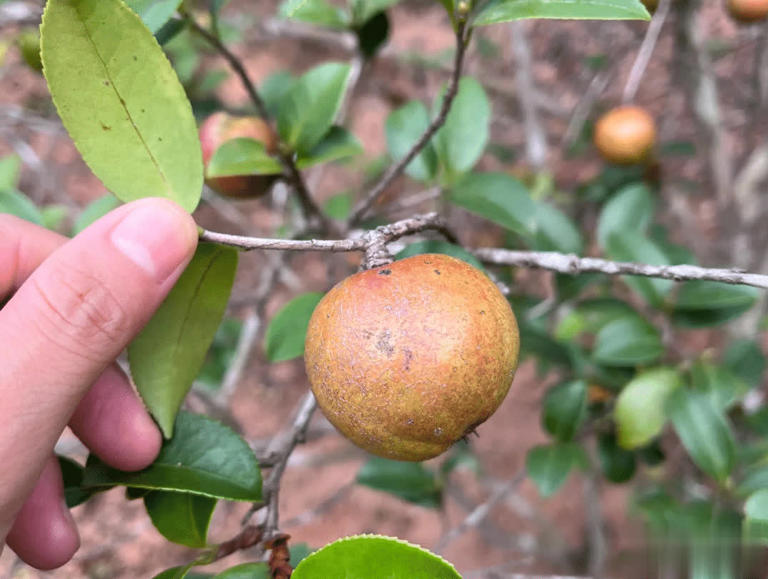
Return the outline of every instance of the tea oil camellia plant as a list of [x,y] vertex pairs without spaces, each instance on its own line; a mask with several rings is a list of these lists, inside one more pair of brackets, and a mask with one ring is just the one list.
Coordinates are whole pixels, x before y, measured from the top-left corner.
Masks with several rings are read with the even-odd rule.
[[[584,480],[589,534],[583,554],[561,546],[550,562],[561,571],[602,575],[607,550],[598,490],[608,484],[632,485],[631,510],[661,543],[659,569],[698,578],[746,576],[761,564],[748,548],[768,542],[768,412],[762,391],[765,360],[758,334],[768,276],[752,273],[762,261],[743,261],[762,216],[754,188],[766,179],[764,134],[750,141],[754,157],[727,160],[713,56],[698,27],[699,0],[441,0],[436,3],[454,41],[449,55],[421,64],[439,72],[442,84],[427,98],[397,98],[382,125],[386,156],[371,161],[347,119],[359,89],[387,58],[399,0],[284,0],[266,25],[251,17],[247,6],[239,29],[226,19],[226,1],[46,0],[38,52],[27,21],[17,37],[31,68],[38,53],[54,108],[84,161],[109,192],[69,223],[61,206],[40,207],[19,191],[19,162],[14,156],[0,160],[0,209],[73,236],[119,204],[145,197],[168,197],[204,223],[210,208],[238,227],[233,233],[200,227],[198,251],[168,297],[126,352],[131,378],[165,439],[155,463],[139,472],[120,472],[91,455],[84,463],[60,456],[68,507],[82,504],[101,491],[124,486],[127,500],[141,500],[153,525],[167,540],[193,549],[184,564],[157,572],[155,577],[454,578],[460,572],[438,553],[473,528],[508,543],[489,515],[528,480],[542,497],[555,496],[572,475]],[[286,534],[278,506],[297,499],[279,492],[294,449],[304,441],[317,406],[342,435],[369,453],[354,482],[428,509],[443,509],[452,492],[468,511],[464,521],[448,526],[430,550],[367,528],[311,552]],[[521,20],[628,20],[640,38],[622,75],[599,57],[569,69],[594,70],[588,89],[567,113],[536,87],[532,52]],[[666,212],[665,158],[706,156],[718,208],[742,224],[729,268],[702,268]],[[309,384],[291,419],[263,447],[245,440],[225,405],[253,355],[275,363],[303,357]],[[520,354],[536,362],[541,426],[548,439],[529,448],[517,474],[501,481],[489,478],[472,442],[508,396]],[[662,30],[672,22],[688,60],[691,91],[684,100],[706,138],[701,143],[676,142],[653,108],[639,105],[642,81]],[[256,84],[238,42],[254,30],[330,43],[346,56],[310,64],[298,73],[279,71]],[[498,35],[511,40],[524,138],[519,152],[492,140],[506,114],[498,84],[473,75],[474,59],[499,60]],[[289,275],[295,253],[359,253],[360,260],[335,260],[322,291],[298,292],[266,321],[266,302]],[[547,163],[557,141],[565,157],[594,165],[596,148],[606,162],[563,193]],[[212,541],[207,530],[218,503],[250,503],[238,532],[224,541]],[[232,293],[241,253],[268,252],[267,264],[244,293]],[[321,202],[318,183],[332,165],[360,175],[355,189],[335,191]],[[489,496],[478,504],[455,489],[456,471],[469,470]],[[243,109],[222,104],[214,95],[224,80],[237,83],[249,100]],[[766,16],[758,0],[729,0],[727,8],[737,19],[753,21]],[[247,216],[249,198],[279,223],[267,236]],[[685,345],[692,329],[729,328],[700,349]],[[754,110],[767,112],[768,88],[756,72]],[[494,248],[468,243],[473,228],[493,236]],[[615,95],[601,95],[618,77],[626,82],[621,106]],[[512,171],[509,159],[523,150],[529,172]],[[248,307],[243,321],[226,315],[238,300]],[[210,413],[190,412],[190,389]],[[510,441],[520,433],[515,423],[501,425]],[[608,22],[580,23],[597,36]],[[224,568],[227,557],[237,553],[247,562]],[[545,106],[557,120],[542,123]],[[246,51],[269,51],[261,41]],[[218,563],[216,574],[196,569]],[[768,63],[764,47],[755,62]]]

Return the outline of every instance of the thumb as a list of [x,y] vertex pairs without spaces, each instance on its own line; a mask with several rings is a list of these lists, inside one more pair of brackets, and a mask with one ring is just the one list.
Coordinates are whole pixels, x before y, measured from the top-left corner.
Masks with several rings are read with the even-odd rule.
[[0,464],[11,479],[6,481],[0,474],[0,514],[13,516],[37,478],[58,437],[87,389],[146,323],[169,291],[194,253],[197,237],[194,220],[171,200],[145,199],[121,207],[98,221],[56,251],[32,274],[0,312]]

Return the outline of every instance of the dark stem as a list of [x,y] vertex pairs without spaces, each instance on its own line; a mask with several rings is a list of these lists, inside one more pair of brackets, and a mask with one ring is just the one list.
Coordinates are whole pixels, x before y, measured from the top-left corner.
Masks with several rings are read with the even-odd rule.
[[[280,142],[278,133],[274,126],[265,103],[259,94],[254,84],[240,59],[230,51],[222,41],[213,33],[202,26],[188,13],[181,13],[190,27],[218,52],[228,63],[239,78],[255,107],[259,116],[266,122],[275,142]],[[319,220],[324,230],[328,232],[337,232],[338,228],[322,211],[312,198],[304,179],[295,162],[293,153],[278,146],[277,155],[284,167],[287,177],[297,194],[306,218],[315,217]]]
[[454,99],[457,93],[468,42],[468,38],[465,20],[460,20],[457,25],[456,32],[456,50],[451,80],[438,114],[417,141],[403,158],[389,168],[361,201],[357,204],[348,222],[352,225],[358,223],[366,214],[384,192],[394,179],[401,175],[409,164],[423,149],[429,142],[436,132],[442,127],[446,120]]

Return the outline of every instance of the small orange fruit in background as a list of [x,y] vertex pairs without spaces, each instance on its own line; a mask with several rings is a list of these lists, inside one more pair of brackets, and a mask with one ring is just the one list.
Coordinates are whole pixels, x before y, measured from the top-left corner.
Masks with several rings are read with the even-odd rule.
[[338,283],[319,303],[310,320],[305,346],[305,366],[320,408],[331,423],[356,445],[374,454],[395,460],[418,461],[436,457],[494,414],[508,392],[518,363],[519,331],[511,306],[493,282],[481,271],[463,261],[443,254],[422,254],[353,275]]
[[595,126],[594,142],[601,155],[608,161],[619,164],[631,164],[638,163],[648,160],[654,146],[656,138],[655,122],[651,116],[645,109],[635,106],[621,106],[611,110],[600,118]]
[[733,19],[739,22],[746,23],[752,23],[760,21],[764,19],[768,16],[768,0],[727,0],[726,5],[728,12]]
[[[224,112],[217,112],[207,118],[200,126],[199,133],[204,162],[206,166],[218,148],[226,142],[238,138],[250,138],[263,142],[267,153],[274,153],[277,146],[276,140],[265,121],[258,117],[252,116],[237,117]],[[239,175],[233,176],[206,178],[206,183],[216,192],[227,197],[242,198],[258,197],[268,192],[277,177],[274,175]]]

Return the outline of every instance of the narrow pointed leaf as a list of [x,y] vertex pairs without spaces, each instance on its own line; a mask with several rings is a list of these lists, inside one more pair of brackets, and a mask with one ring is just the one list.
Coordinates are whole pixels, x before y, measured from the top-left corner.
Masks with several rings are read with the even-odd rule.
[[492,0],[487,3],[473,21],[476,26],[533,18],[574,19],[636,19],[649,20],[650,16],[647,10],[639,0]]
[[48,86],[62,121],[87,164],[112,193],[125,202],[153,195],[173,199],[190,212],[195,208],[201,195],[203,175],[202,154],[191,106],[175,73],[156,40],[137,15],[119,0],[48,0],[43,18],[42,31],[42,58]]
[[205,357],[223,317],[231,290],[237,265],[238,255],[234,249],[210,244],[200,244],[191,262],[154,316],[127,349],[132,377],[143,400],[167,437],[171,435],[176,414],[183,400],[205,361]]

